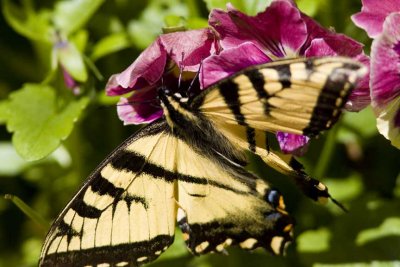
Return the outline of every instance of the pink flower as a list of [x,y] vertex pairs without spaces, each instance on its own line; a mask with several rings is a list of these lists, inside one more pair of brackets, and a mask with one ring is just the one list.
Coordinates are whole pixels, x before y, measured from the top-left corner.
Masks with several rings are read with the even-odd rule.
[[352,16],[353,22],[359,27],[365,30],[371,38],[375,38],[381,33],[383,28],[383,24],[387,16],[391,13],[396,11],[400,11],[400,1],[396,0],[387,0],[383,1],[375,0],[362,0],[362,8],[360,12]]
[[400,2],[395,0],[381,1],[363,0],[363,4],[362,11],[352,16],[354,23],[365,30],[370,37],[374,38],[371,49],[371,66],[370,85],[371,103],[377,117],[377,127],[380,133],[392,142],[393,145],[400,148],[400,27]]
[[[106,87],[107,95],[120,95],[133,92],[129,98],[121,98],[118,108],[119,115],[125,124],[134,124],[152,121],[162,116],[162,110],[154,101],[159,87],[163,85],[181,92],[188,87],[178,88],[178,76],[181,71],[184,83],[186,76],[193,77],[202,61],[199,77],[200,87],[195,89],[204,89],[224,78],[249,66],[269,62],[280,58],[304,56],[326,56],[339,55],[352,57],[368,64],[368,59],[363,53],[362,45],[349,37],[325,29],[313,20],[300,12],[292,0],[275,0],[265,11],[253,16],[249,16],[235,9],[232,5],[228,5],[228,11],[216,9],[212,11],[209,17],[209,24],[212,29],[207,29],[174,33],[161,35],[156,41],[139,56],[135,62],[124,71],[111,77]],[[356,97],[346,105],[350,110],[359,110],[369,104],[368,80],[365,80],[353,93]],[[285,144],[282,143],[282,149],[287,152],[291,151],[290,147],[297,149],[299,144],[306,144],[309,139],[302,136],[291,136],[286,135]]]
[[382,33],[373,41],[371,52],[371,89],[372,105],[377,116],[377,125],[379,132],[392,142],[393,145],[400,149],[400,27],[400,12],[396,12],[390,14],[385,20]]
[[[221,39],[220,45],[224,49],[222,53],[213,55],[204,60],[200,76],[201,87],[207,87],[234,72],[252,65],[265,63],[278,58],[304,56],[308,57],[321,56],[333,56],[337,55],[351,57],[360,61],[368,67],[369,59],[364,55],[362,44],[342,34],[338,34],[324,28],[307,16],[299,11],[292,1],[276,0],[265,11],[253,16],[249,16],[237,10],[229,4],[227,12],[216,9],[210,13],[209,24],[217,31]],[[359,83],[346,107],[352,111],[358,111],[366,107],[370,102],[368,83],[368,74]],[[235,65],[234,70],[230,67]]]
[[[336,33],[326,29],[304,14],[300,12],[292,1],[277,0],[273,2],[265,11],[253,16],[249,16],[237,10],[232,6],[228,4],[228,11],[214,10],[210,13],[209,23],[218,33],[221,39],[220,44],[223,49],[221,53],[212,55],[204,60],[200,75],[200,83],[202,87],[207,87],[232,74],[249,66],[268,62],[279,58],[304,56],[308,57],[321,56],[331,56],[340,55],[354,58],[369,66],[369,59],[363,52],[363,45],[345,35]],[[358,111],[370,104],[370,98],[367,74],[358,84],[345,107],[351,111]],[[299,150],[300,144],[306,144],[309,139],[303,136],[278,133],[278,138],[282,151],[289,153],[295,151],[304,153],[306,149]]]
[[310,138],[306,136],[293,134],[286,133],[282,132],[278,132],[276,136],[280,145],[282,152],[286,153],[290,153],[297,156],[302,156],[307,151]]
[[[163,85],[172,88],[178,88],[179,73],[183,73],[182,80],[184,81],[194,77],[202,60],[207,57],[216,50],[216,46],[215,37],[209,29],[202,29],[182,32],[178,32],[162,35],[138,57],[127,69],[120,73],[111,76],[106,86],[106,91],[109,96],[122,95],[130,92],[134,92],[129,98],[121,98],[118,107],[118,114],[125,124],[132,124],[147,123],[156,120],[162,116],[162,110],[160,106],[156,105],[157,88]],[[181,84],[182,89],[187,89],[188,85]]]

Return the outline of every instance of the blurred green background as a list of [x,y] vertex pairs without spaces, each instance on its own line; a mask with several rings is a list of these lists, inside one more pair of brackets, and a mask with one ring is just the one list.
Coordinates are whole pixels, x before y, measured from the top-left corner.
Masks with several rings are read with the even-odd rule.
[[[3,0],[0,23],[0,266],[36,266],[43,240],[50,223],[67,203],[90,172],[120,143],[136,130],[135,126],[123,126],[116,116],[116,99],[104,97],[104,86],[109,76],[126,68],[138,55],[164,28],[175,27],[199,28],[207,26],[207,14],[212,7],[224,7],[226,1],[212,0],[158,0],[140,1],[118,0],[71,0],[67,1],[33,0]],[[308,153],[301,159],[308,172],[327,184],[332,195],[350,210],[346,214],[331,203],[321,206],[304,197],[287,178],[266,167],[259,159],[254,158],[249,167],[283,191],[288,209],[297,221],[295,235],[297,240],[290,246],[286,257],[274,257],[263,251],[245,252],[235,248],[229,249],[229,256],[209,255],[195,258],[187,252],[179,235],[172,247],[151,266],[184,266],[197,267],[222,266],[400,266],[400,187],[399,182],[400,152],[376,132],[374,115],[369,108],[359,113],[347,113],[332,130],[312,142]],[[361,0],[297,0],[299,8],[325,26],[346,34],[365,44],[367,54],[371,42],[363,31],[353,25],[349,17],[361,9]],[[60,62],[65,65],[75,79],[80,81],[80,97],[65,88],[59,66]],[[12,194],[22,200],[46,221],[29,219],[11,200],[3,198],[4,194]],[[264,9],[268,1],[250,0],[234,0],[233,5],[251,14]],[[26,145],[34,141],[39,145],[33,153],[27,152]]]

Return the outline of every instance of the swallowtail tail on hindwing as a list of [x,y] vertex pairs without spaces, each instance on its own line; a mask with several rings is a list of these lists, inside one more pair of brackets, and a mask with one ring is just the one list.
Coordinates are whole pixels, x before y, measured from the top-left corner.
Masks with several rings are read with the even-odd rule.
[[333,125],[338,118],[349,94],[357,81],[366,71],[362,65],[352,60],[339,57],[282,60],[249,68],[221,81],[217,84],[188,99],[171,93],[165,88],[159,89],[159,99],[164,112],[163,118],[151,123],[134,134],[100,164],[54,222],[46,238],[40,257],[40,266],[137,266],[154,260],[170,246],[174,238],[175,226],[179,225],[189,250],[196,255],[212,252],[223,252],[229,245],[236,245],[247,250],[262,247],[274,254],[282,254],[285,247],[292,238],[293,220],[286,211],[282,196],[262,179],[244,169],[246,162],[245,151],[250,151],[261,157],[266,163],[294,179],[306,195],[316,200],[326,200],[329,195],[324,185],[306,175],[300,164],[293,159],[287,160],[269,149],[266,143],[266,133],[279,131],[314,136]]

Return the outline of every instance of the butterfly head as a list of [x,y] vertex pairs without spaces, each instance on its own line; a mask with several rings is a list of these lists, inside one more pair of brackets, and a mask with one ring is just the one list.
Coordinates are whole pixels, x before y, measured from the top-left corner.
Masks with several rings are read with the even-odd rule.
[[178,127],[184,128],[188,122],[192,122],[197,118],[191,110],[188,104],[188,97],[183,97],[181,93],[177,92],[174,92],[170,89],[166,87],[160,87],[158,91],[158,97],[160,101],[161,106],[163,109],[165,117],[170,127],[175,128],[180,128]]

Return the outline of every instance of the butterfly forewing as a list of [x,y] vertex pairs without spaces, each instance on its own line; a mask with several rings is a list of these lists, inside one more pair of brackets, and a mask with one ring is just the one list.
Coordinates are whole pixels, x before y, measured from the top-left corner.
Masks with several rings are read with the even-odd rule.
[[163,125],[155,123],[137,133],[130,141],[124,144],[100,165],[77,195],[73,199],[54,223],[46,239],[41,255],[40,266],[96,266],[102,264],[125,266],[135,265],[153,260],[159,256],[173,242],[177,208],[174,196],[174,188],[173,177],[156,177],[152,176],[157,167],[154,162],[158,160],[160,153],[157,149],[163,148]]
[[323,203],[330,197],[325,186],[305,173],[302,166],[294,159],[272,151],[268,146],[268,141],[265,131],[274,132],[280,131],[311,136],[316,135],[332,126],[338,118],[349,94],[359,78],[365,74],[366,68],[356,61],[347,58],[337,57],[328,58],[300,59],[283,60],[252,67],[221,81],[212,88],[207,89],[194,99],[192,103],[193,109],[197,109],[203,115],[232,143],[244,150],[248,150],[260,156],[267,164],[280,172],[293,178],[296,183],[306,195],[313,199]]
[[212,121],[222,121],[232,124],[237,124],[250,127],[259,130],[274,132],[280,131],[311,136],[316,135],[320,132],[329,128],[333,125],[339,116],[347,98],[359,77],[365,74],[365,67],[350,59],[338,57],[331,58],[295,59],[278,61],[250,68],[220,82],[212,88],[206,90],[193,100],[193,107],[198,109],[203,114]]

